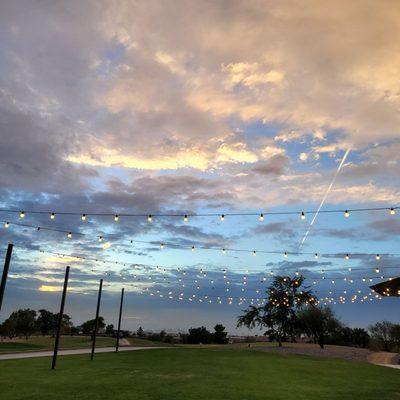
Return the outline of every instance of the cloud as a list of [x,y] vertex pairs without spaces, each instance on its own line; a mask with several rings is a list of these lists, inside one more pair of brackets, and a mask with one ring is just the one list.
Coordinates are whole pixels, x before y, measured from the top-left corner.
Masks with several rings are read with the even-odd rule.
[[285,222],[286,223],[278,222],[270,222],[265,225],[261,226],[259,226],[254,230],[258,234],[272,234],[276,235],[277,238],[290,238],[292,239],[298,236],[295,229],[290,225]]
[[252,170],[262,175],[282,175],[288,167],[289,162],[289,158],[284,155],[278,154],[271,157],[268,161],[258,163]]

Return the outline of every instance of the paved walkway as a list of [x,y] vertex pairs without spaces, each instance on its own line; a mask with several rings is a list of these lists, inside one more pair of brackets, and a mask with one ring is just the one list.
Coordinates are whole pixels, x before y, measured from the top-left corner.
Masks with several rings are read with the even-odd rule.
[[386,364],[377,364],[375,365],[385,366],[383,367],[388,367],[396,369],[400,369],[400,365]]
[[[14,353],[4,354],[0,354],[0,360],[19,359],[31,358],[42,357],[48,357],[53,356],[53,351],[39,351],[37,352]],[[88,348],[84,348],[82,349],[59,350],[57,355],[69,355],[90,354],[92,349]],[[165,347],[138,347],[128,346],[126,347],[120,347],[119,351],[126,351],[147,350],[152,349],[167,348]],[[96,348],[96,353],[110,353],[115,352],[115,347],[103,347],[101,348]]]

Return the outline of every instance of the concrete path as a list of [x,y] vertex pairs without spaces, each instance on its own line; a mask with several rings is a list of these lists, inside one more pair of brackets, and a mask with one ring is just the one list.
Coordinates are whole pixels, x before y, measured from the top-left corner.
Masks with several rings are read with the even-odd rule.
[[[42,357],[48,357],[53,356],[53,351],[40,351],[36,352],[14,353],[4,354],[0,354],[0,360],[20,359]],[[82,349],[61,350],[57,351],[59,356],[66,355],[91,354],[91,348],[84,348]],[[147,350],[152,349],[167,348],[165,347],[139,347],[128,346],[124,347],[120,347],[119,352],[126,351]],[[96,353],[110,353],[115,352],[115,347],[103,347],[101,348],[96,348]]]
[[400,365],[386,364],[377,364],[375,365],[385,366],[383,367],[388,367],[396,369],[400,369]]

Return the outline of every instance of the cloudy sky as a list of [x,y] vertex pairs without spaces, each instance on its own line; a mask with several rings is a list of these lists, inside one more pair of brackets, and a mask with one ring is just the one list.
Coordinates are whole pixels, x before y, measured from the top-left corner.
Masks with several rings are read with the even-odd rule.
[[[346,303],[332,306],[344,322],[364,326],[381,319],[398,320],[398,304],[394,299],[370,300],[368,285],[399,274],[400,210],[393,216],[387,210],[370,212],[319,214],[311,226],[314,214],[309,213],[303,221],[298,212],[318,209],[324,197],[323,210],[398,206],[400,186],[400,7],[398,1],[302,1],[149,1],[9,1],[0,4],[0,194],[1,210],[0,248],[2,258],[10,241],[15,248],[1,319],[18,307],[57,309],[65,266],[71,265],[71,278],[66,310],[77,324],[93,317],[99,278],[105,278],[102,315],[115,324],[120,288],[126,287],[125,329],[179,329],[222,322],[235,334],[235,317],[252,301],[257,302],[273,274],[302,272],[320,298],[345,296]],[[155,217],[149,224],[147,214],[177,214],[181,217]],[[215,216],[182,218],[184,214],[217,214]],[[294,211],[292,215],[271,215],[266,213]],[[229,216],[229,212],[256,214],[249,216]],[[265,213],[264,221],[259,221],[259,213]],[[120,214],[144,215],[131,218]],[[111,214],[121,215],[117,223]],[[108,216],[89,216],[102,212]]]

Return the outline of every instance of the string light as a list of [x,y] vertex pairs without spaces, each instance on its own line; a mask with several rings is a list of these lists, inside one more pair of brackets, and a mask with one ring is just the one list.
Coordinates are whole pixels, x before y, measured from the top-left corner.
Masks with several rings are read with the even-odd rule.
[[5,222],[4,225],[5,228],[8,228],[9,226],[9,222]]
[[149,216],[148,214],[147,220],[148,222],[152,222],[153,218],[151,214]]
[[86,221],[86,217],[87,219],[86,214],[82,214],[81,219],[82,221]]
[[[238,252],[243,252],[252,253],[255,251],[259,253],[268,254],[282,254],[282,252],[278,250],[274,251],[266,250],[256,250],[232,248],[221,247],[203,246],[197,246],[202,250],[214,250],[221,251],[221,248],[223,248],[227,251]],[[293,252],[294,255],[301,256],[312,255],[320,257],[337,257],[341,256],[341,253],[323,253],[318,255],[318,253],[302,252]],[[43,230],[58,232],[67,234],[70,231],[48,227],[42,227]],[[8,222],[9,225],[14,225],[24,227],[28,227],[36,229],[36,226],[15,222]],[[170,245],[175,248],[189,249],[190,247],[171,242],[172,243],[164,243],[164,245]],[[376,257],[377,253],[354,253],[353,255],[367,256],[371,256]],[[139,243],[154,244],[153,242],[149,241],[133,240],[129,240],[131,244],[135,242]],[[384,253],[385,255],[396,256],[400,256],[400,253]],[[73,233],[77,235],[86,236],[86,233],[77,232]],[[346,260],[349,260],[350,254],[348,253],[344,255]],[[284,252],[283,254],[285,258],[288,257],[288,253]],[[109,236],[115,236],[114,234]],[[382,254],[379,255],[382,257]]]
[[114,221],[117,222],[119,221],[119,216],[117,213],[114,217]]
[[195,246],[194,247],[193,245],[191,249],[193,253],[195,250]]
[[223,255],[224,254],[226,253],[226,249],[224,247],[222,250]]
[[103,240],[103,236],[99,236],[99,242],[102,242]]
[[[332,209],[330,210],[286,211],[273,211],[260,214],[258,213],[240,213],[242,212],[234,213],[201,213],[193,215],[195,217],[211,217],[225,215],[242,217],[249,216],[259,216],[260,219],[267,215],[288,215],[301,214],[302,219],[304,219],[306,213],[314,213],[319,212],[319,214],[342,213],[343,211],[339,209]],[[395,206],[396,207],[380,207],[358,208],[351,209],[351,212],[386,211],[389,211],[390,215],[394,215],[399,207]],[[114,213],[93,212],[87,215],[106,217],[115,215]],[[0,208],[0,213],[20,213],[21,211],[13,209]],[[52,210],[46,211],[40,211],[28,210],[27,213],[36,214],[42,214],[46,213],[50,214]],[[157,216],[166,217],[180,217],[184,214],[170,214],[157,214]],[[146,214],[137,214],[127,213],[122,216],[131,217],[146,217]],[[78,212],[66,212],[60,211],[56,214],[67,215],[82,215]],[[349,210],[345,211],[346,216],[349,216]]]
[[380,272],[380,268],[378,267],[376,267],[375,272],[378,273]]
[[318,254],[316,252],[314,256],[316,260],[317,258],[318,260]]
[[50,215],[50,219],[53,220],[55,219],[55,214],[53,211]]
[[164,249],[164,244],[162,242],[160,245],[161,250],[162,249]]
[[344,215],[346,218],[349,217],[350,214],[348,210],[347,209],[344,213]]
[[264,221],[264,215],[262,212],[259,217],[259,221],[262,221],[260,222]]
[[220,218],[221,221],[224,221],[225,217],[225,216],[223,213]]
[[252,256],[256,256],[256,251],[254,249],[252,254],[254,255]]
[[304,220],[305,218],[305,214],[302,210],[301,215],[301,219]]
[[188,222],[188,217],[185,213],[183,220],[185,221],[183,222]]
[[25,217],[25,213],[26,212],[22,211],[20,213],[20,218],[24,218]]
[[67,237],[67,238],[71,239],[72,237],[72,232],[68,232]]
[[380,256],[378,253],[375,258],[377,259],[375,260],[380,260]]

